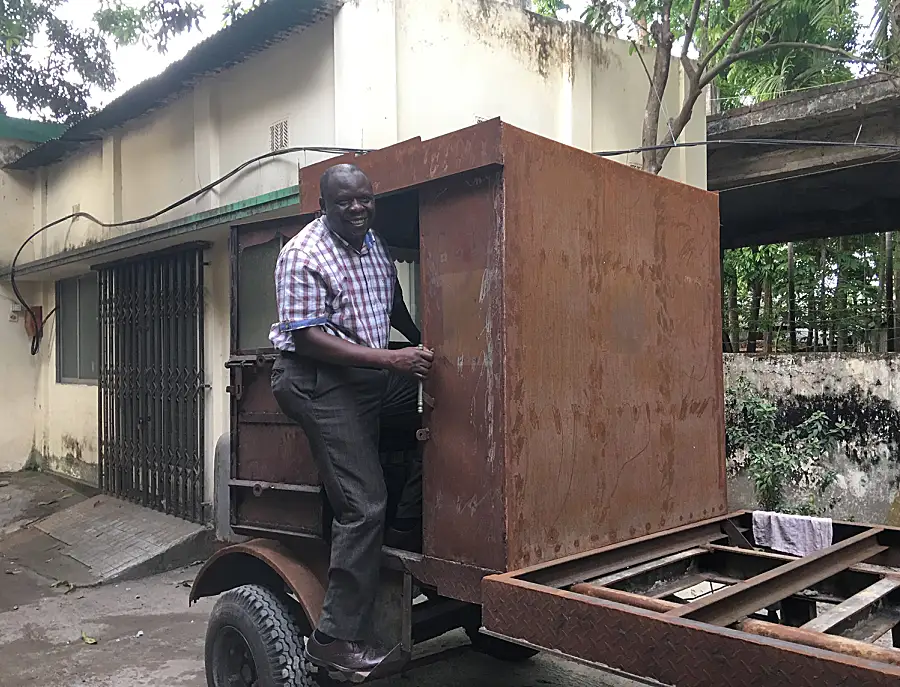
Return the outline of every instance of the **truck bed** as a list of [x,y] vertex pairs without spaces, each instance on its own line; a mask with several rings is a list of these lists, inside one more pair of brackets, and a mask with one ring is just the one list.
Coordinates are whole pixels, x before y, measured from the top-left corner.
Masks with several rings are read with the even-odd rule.
[[835,523],[833,545],[801,559],[762,550],[752,543],[751,513],[740,512],[515,572],[487,577],[483,583],[483,631],[493,636],[680,687],[809,687],[897,685],[900,678],[900,637],[900,529]]

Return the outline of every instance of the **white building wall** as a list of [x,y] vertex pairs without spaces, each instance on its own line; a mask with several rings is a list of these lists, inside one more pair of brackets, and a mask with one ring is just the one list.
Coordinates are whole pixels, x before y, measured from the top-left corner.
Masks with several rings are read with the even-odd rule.
[[[106,211],[108,200],[103,181],[103,145],[98,143],[89,145],[84,152],[55,164],[41,171],[43,175],[43,184],[37,184],[35,205],[40,222],[47,223],[67,216],[78,210],[96,215],[102,221],[108,221],[110,217]],[[37,257],[44,257],[58,253],[66,249],[106,238],[106,232],[84,218],[64,222],[35,238]],[[25,237],[30,231],[16,232]]]
[[[404,137],[398,132],[398,65],[400,49],[397,33],[398,16],[402,10],[400,0],[355,0],[342,8],[335,17],[333,38],[335,95],[335,126],[336,144],[342,147],[359,148],[380,148],[395,143]],[[425,84],[415,84],[416,93],[421,97],[442,98],[439,92],[429,92]]]
[[[526,14],[515,7],[477,0],[351,0],[334,17],[302,31],[237,66],[204,79],[169,104],[108,134],[106,139],[34,175],[30,207],[19,215],[9,241],[16,244],[36,227],[70,213],[75,205],[105,221],[130,219],[156,211],[254,157],[269,151],[269,126],[286,118],[291,146],[383,147],[415,136],[428,138],[474,124],[477,118],[501,117],[512,124],[587,150],[638,147],[648,85],[639,60],[624,42],[590,36],[584,29]],[[51,317],[36,371],[10,378],[9,392],[26,399],[35,398],[36,420],[29,424],[8,413],[0,414],[0,435],[7,443],[6,466],[22,465],[34,449],[53,468],[90,480],[96,465],[96,386],[57,384],[53,322]],[[209,251],[206,274],[207,474],[211,481],[215,441],[228,427],[227,374],[223,366],[229,350],[229,270],[225,234]],[[161,218],[162,222],[237,202],[297,184],[297,166],[323,159],[323,154],[299,153],[255,164],[219,188]],[[110,231],[78,219],[45,232],[25,260],[52,254],[135,230],[139,225]],[[699,149],[672,152],[663,171],[671,177],[705,187],[705,153]],[[27,340],[21,327],[4,334],[6,324],[0,316],[0,345],[27,361]],[[666,100],[667,111],[673,115],[680,102],[681,67],[675,63]],[[687,140],[704,138],[703,104],[685,134]],[[53,306],[53,286],[48,281],[41,301],[46,314]]]
[[[97,385],[93,384],[57,384],[56,318],[50,317],[47,322],[42,346],[39,353],[40,367],[39,386],[40,392],[36,409],[35,444],[33,448],[42,467],[76,479],[91,482],[96,482],[98,407]],[[45,308],[55,308],[55,290],[52,284],[44,287]]]
[[228,372],[224,365],[230,351],[230,268],[227,233],[206,251],[204,261],[208,264],[204,272],[204,307],[205,325],[204,377],[207,384],[205,414],[206,493],[210,499],[213,492],[215,446],[220,436],[228,432],[230,425],[230,398],[225,389],[230,381]]
[[[335,70],[333,45],[333,21],[326,20],[299,33],[248,61],[209,80],[215,118],[212,124],[218,129],[219,153],[219,176],[268,151],[270,146],[270,126],[282,120],[288,120],[290,147],[335,146]],[[240,176],[227,182],[212,194],[213,208],[297,184],[298,165],[312,164],[328,156],[314,153],[300,153],[273,158],[253,166]]]
[[[0,287],[0,352],[0,378],[3,384],[5,403],[0,418],[0,472],[20,469],[24,465],[31,452],[35,437],[36,398],[39,393],[40,360],[31,356],[29,351],[30,341],[25,328],[25,315],[12,313],[13,307],[17,302],[9,285],[3,283]],[[21,243],[18,233],[30,229],[34,210],[32,191],[36,176],[30,173],[13,173],[0,169],[0,255],[9,263]],[[21,149],[21,142],[0,139],[0,160]],[[38,301],[34,285],[19,285],[25,296]],[[36,257],[30,245],[22,254],[19,260],[28,261]]]
[[[120,145],[121,165],[121,207],[122,219],[133,219],[147,216],[171,204],[198,187],[194,153],[194,105],[192,96],[188,95],[132,124],[122,133]],[[190,204],[161,217],[158,221],[165,221],[197,211],[196,205]]]
[[418,135],[428,138],[473,124],[480,118],[500,117],[508,123],[551,138],[558,138],[567,128],[567,113],[560,105],[560,99],[569,85],[565,75],[572,60],[568,26],[503,4],[451,0],[431,3],[412,0],[396,0],[399,6],[397,40],[399,96],[398,104],[400,139]]

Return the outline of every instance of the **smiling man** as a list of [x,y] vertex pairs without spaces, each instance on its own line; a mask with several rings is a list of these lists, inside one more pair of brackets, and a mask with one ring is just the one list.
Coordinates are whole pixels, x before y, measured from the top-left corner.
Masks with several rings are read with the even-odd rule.
[[[320,204],[323,215],[308,225],[284,246],[277,261],[275,277],[279,321],[272,326],[269,340],[281,352],[272,372],[272,391],[283,412],[303,427],[334,515],[328,587],[319,624],[307,644],[307,657],[316,665],[345,672],[369,672],[385,657],[371,641],[372,611],[378,584],[387,495],[378,452],[380,417],[416,410],[417,379],[426,379],[433,359],[432,351],[415,348],[388,349],[391,326],[418,345],[421,337],[404,303],[393,260],[381,238],[371,229],[376,211],[372,184],[359,167],[339,164],[326,170],[320,182]],[[421,499],[419,475],[411,474],[400,505]],[[405,519],[410,532],[422,525]],[[388,533],[403,540],[404,531]]]

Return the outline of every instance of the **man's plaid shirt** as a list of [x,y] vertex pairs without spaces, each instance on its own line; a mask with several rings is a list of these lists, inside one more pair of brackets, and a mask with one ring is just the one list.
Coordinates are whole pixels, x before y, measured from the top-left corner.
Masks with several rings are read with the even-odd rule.
[[317,326],[332,334],[351,342],[375,348],[387,348],[390,337],[390,319],[397,280],[396,267],[383,241],[371,230],[367,233],[362,249],[358,251],[329,229],[325,218],[318,218],[304,228],[281,249],[276,265],[275,282],[279,321],[271,327],[269,339],[278,350],[295,351],[291,331]]

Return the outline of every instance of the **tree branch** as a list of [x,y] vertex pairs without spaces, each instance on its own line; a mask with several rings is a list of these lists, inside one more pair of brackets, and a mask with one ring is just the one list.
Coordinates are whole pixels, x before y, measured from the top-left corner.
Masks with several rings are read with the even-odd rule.
[[690,46],[692,42],[699,16],[702,0],[694,0],[689,21],[686,28],[683,46],[681,56],[681,60],[683,67],[690,78],[694,77],[695,71],[693,66],[687,57]]
[[[731,53],[713,67],[702,74],[699,80],[690,82],[690,88],[684,99],[680,113],[670,122],[670,129],[660,144],[664,146],[672,146],[681,134],[691,118],[695,104],[702,94],[704,88],[714,81],[717,76],[730,65],[741,60],[778,49],[793,49],[816,50],[837,55],[849,61],[872,64],[877,64],[877,60],[859,57],[841,49],[828,46],[798,42],[775,42],[744,51],[735,52]],[[661,169],[663,163],[671,149],[666,147],[655,151],[657,166]]]
[[823,52],[839,56],[850,62],[865,64],[878,64],[878,60],[858,56],[841,49],[830,46],[800,42],[774,42],[743,51],[731,53],[705,72],[700,79],[699,84],[701,89],[711,83],[722,71],[738,61],[776,50],[785,49],[799,49]]
[[693,36],[695,32],[698,20],[702,2],[702,0],[694,0],[690,17],[686,29],[682,51],[682,54],[687,54],[689,48],[693,40]]
[[[664,0],[661,9],[661,20],[652,25],[651,30],[656,41],[656,50],[654,67],[645,112],[642,131],[642,145],[649,148],[657,143],[662,99],[666,89],[671,65],[671,53],[674,41],[674,36],[671,31],[671,9],[673,0]],[[662,166],[661,157],[657,153],[661,151],[647,149],[642,153],[642,166],[644,170],[656,174]]]
[[[661,143],[662,146],[669,146],[673,145],[681,134],[693,115],[693,109],[702,92],[702,88],[699,88],[692,82],[690,90],[686,96],[679,113],[670,123],[669,130]],[[671,148],[664,147],[657,151],[657,155],[660,169]]]
[[[758,14],[768,0],[758,0],[727,29],[713,47],[699,60],[698,71],[702,74],[709,65],[713,58],[728,42],[736,31],[742,26],[749,24]],[[780,0],[774,4],[780,4]]]
[[[728,54],[739,52],[744,36],[747,30],[753,23],[754,27],[759,17],[758,13],[752,20],[744,23],[735,31],[730,45],[728,49]],[[753,39],[751,36],[751,43]]]

